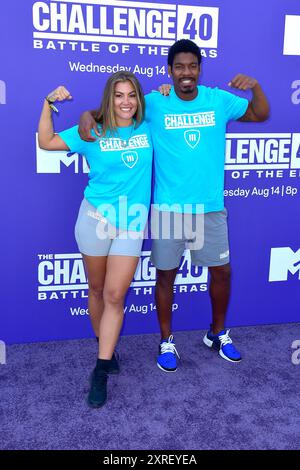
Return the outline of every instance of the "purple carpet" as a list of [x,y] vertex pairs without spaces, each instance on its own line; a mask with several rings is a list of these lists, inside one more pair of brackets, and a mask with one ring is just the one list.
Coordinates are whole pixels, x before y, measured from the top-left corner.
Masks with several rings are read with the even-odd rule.
[[109,396],[106,405],[100,409],[89,409],[85,401],[88,388],[88,379],[95,362],[97,345],[92,339],[18,345],[8,346],[7,365],[0,365],[1,400],[0,405],[0,449],[71,449],[136,450],[255,449],[300,449],[300,402],[299,398],[300,366],[291,362],[293,340],[300,339],[300,324],[286,324],[231,329],[231,336],[243,354],[243,362],[236,364],[225,361],[202,343],[203,331],[177,332],[175,337],[177,349],[181,355],[180,369],[175,373],[165,373],[158,369],[155,362],[159,339],[159,335],[130,336],[122,337],[118,347],[121,357],[121,375],[110,377],[108,385]]

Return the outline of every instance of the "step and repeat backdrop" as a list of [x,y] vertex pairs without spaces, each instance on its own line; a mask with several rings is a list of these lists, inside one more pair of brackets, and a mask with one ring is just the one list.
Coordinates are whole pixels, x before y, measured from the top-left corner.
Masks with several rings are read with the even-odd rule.
[[[228,210],[232,271],[232,294],[228,314],[228,326],[240,326],[300,321],[300,295],[300,5],[298,0],[252,0],[251,5],[237,0],[184,0],[159,2],[104,0],[64,0],[24,1],[12,0],[1,5],[0,91],[1,141],[1,160],[2,240],[0,338],[9,343],[27,342],[92,336],[87,307],[87,282],[82,261],[74,239],[74,224],[87,180],[88,167],[82,155],[60,152],[47,152],[38,148],[36,134],[43,98],[58,85],[65,85],[73,94],[73,101],[59,105],[59,115],[54,117],[56,131],[78,124],[81,112],[99,105],[104,84],[112,72],[129,69],[140,78],[145,94],[170,80],[167,73],[167,50],[176,39],[190,38],[200,46],[203,58],[201,83],[231,91],[227,83],[238,73],[245,73],[258,79],[271,103],[271,118],[265,123],[230,123],[228,127],[225,163],[225,202]],[[211,316],[207,269],[193,267],[186,253],[176,280],[174,303],[174,330],[208,328]],[[149,259],[151,243],[148,239],[144,245],[142,257],[126,300],[123,335],[158,332],[154,295],[156,271]],[[250,98],[251,94],[236,93]]]

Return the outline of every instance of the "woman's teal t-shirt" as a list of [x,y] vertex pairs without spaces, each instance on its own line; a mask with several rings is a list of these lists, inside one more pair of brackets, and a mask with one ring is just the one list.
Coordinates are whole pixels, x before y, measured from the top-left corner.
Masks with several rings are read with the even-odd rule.
[[88,184],[84,192],[85,198],[105,217],[118,228],[125,230],[142,231],[147,221],[150,201],[151,189],[152,156],[153,152],[151,137],[148,124],[144,122],[136,128],[133,126],[117,128],[115,134],[107,134],[93,142],[86,142],[81,139],[78,132],[78,125],[58,133],[60,137],[72,151],[82,154],[86,159],[90,168]]

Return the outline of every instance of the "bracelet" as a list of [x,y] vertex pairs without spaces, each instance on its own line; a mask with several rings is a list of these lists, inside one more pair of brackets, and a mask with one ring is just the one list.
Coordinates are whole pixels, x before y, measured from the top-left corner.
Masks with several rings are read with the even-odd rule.
[[47,97],[45,97],[45,99],[49,105],[50,109],[57,113],[58,113],[58,109],[54,106],[53,102]]

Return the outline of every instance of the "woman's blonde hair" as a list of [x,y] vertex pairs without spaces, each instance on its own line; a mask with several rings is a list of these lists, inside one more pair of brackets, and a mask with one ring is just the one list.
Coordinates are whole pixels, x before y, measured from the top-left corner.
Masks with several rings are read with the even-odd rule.
[[117,124],[114,109],[114,102],[113,104],[115,88],[117,83],[129,81],[132,85],[135,91],[137,100],[137,109],[135,114],[133,117],[135,120],[135,128],[137,128],[144,119],[145,107],[145,102],[143,92],[140,83],[133,73],[126,71],[119,71],[110,76],[106,83],[104,90],[101,104],[99,109],[95,111],[94,115],[96,122],[100,123],[102,127],[102,136],[105,136],[108,130],[112,134],[116,133]]

